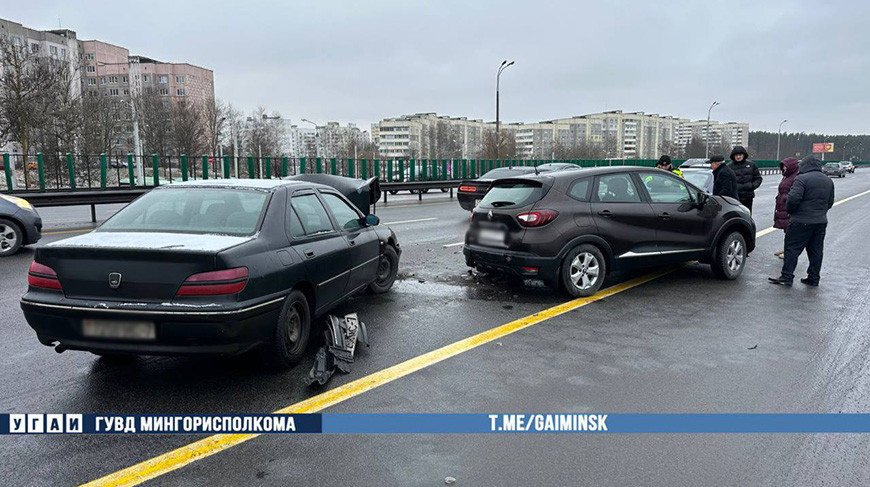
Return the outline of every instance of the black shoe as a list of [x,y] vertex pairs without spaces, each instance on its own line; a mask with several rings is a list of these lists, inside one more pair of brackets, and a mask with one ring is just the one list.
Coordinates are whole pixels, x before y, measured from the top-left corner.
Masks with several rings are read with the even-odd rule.
[[773,284],[791,287],[792,286],[792,282],[791,280],[787,280],[781,277],[776,278],[770,277],[769,276],[768,281],[772,284]]
[[803,278],[799,280],[801,281],[800,282],[806,285],[814,287],[818,287],[820,282],[811,280],[808,278]]

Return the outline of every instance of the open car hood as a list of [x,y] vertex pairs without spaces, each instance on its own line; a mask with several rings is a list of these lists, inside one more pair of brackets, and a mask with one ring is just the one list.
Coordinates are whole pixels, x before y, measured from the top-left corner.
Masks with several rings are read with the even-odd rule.
[[371,214],[370,206],[377,202],[381,195],[381,192],[378,179],[374,177],[367,180],[363,180],[347,177],[324,174],[302,174],[294,176],[290,176],[283,179],[297,180],[322,184],[334,188],[346,197],[365,215]]

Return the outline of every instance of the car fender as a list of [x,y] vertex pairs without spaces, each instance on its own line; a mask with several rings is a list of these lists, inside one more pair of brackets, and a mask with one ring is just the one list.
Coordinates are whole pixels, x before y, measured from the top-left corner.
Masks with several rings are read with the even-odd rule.
[[574,238],[567,243],[558,254],[558,260],[561,261],[570,250],[579,245],[585,243],[592,243],[601,248],[603,252],[609,268],[613,260],[613,253],[611,248],[604,239],[596,235],[590,234],[585,234]]
[[734,216],[724,221],[717,231],[708,250],[710,253],[714,252],[717,244],[725,235],[726,230],[729,231],[738,227],[745,230],[750,236],[746,243],[747,245],[747,253],[753,251],[755,247],[755,235],[754,230],[750,224],[744,219],[738,216]]

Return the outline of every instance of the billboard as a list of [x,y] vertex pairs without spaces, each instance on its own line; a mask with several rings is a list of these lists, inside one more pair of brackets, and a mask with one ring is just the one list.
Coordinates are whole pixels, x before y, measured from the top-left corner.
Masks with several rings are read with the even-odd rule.
[[830,153],[834,152],[834,143],[813,143],[812,148],[812,153]]

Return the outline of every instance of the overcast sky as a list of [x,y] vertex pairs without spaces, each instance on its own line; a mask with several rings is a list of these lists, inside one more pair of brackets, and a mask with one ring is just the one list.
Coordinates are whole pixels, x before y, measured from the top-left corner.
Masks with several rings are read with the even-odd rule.
[[789,119],[784,130],[835,133],[870,133],[870,31],[870,1],[604,1],[380,1],[376,0],[242,1],[29,1],[5,2],[0,16],[40,30],[62,26],[76,31],[80,39],[98,39],[130,48],[131,52],[173,62],[186,62],[214,69],[216,96],[247,112],[260,105],[294,120],[357,122],[363,129],[381,118],[422,111],[494,120],[495,73],[503,58],[517,62],[501,76],[501,120],[529,122],[616,109],[703,119],[712,100],[722,103],[713,110],[713,120],[749,122],[752,130],[776,130],[780,120]]

